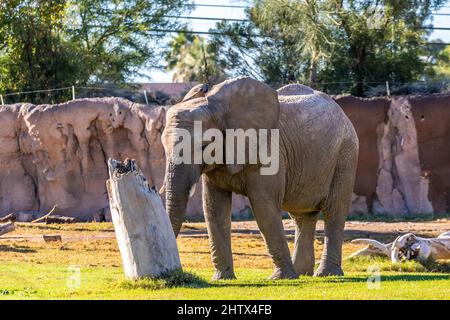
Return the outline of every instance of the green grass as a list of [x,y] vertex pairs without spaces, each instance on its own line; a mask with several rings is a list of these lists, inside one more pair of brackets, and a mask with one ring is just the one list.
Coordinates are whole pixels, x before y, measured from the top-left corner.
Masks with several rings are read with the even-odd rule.
[[[37,240],[9,240],[0,242],[0,299],[328,299],[450,299],[450,263],[437,263],[425,267],[415,262],[395,264],[384,258],[360,258],[352,260],[344,260],[343,268],[347,276],[324,278],[302,277],[295,280],[272,281],[267,279],[272,272],[273,265],[262,238],[258,235],[244,233],[232,235],[232,241],[237,280],[210,282],[213,273],[207,236],[178,237],[177,241],[184,272],[177,272],[162,279],[145,279],[137,281],[128,281],[124,278],[119,251],[114,235],[112,224],[88,223],[89,224],[46,225],[17,224],[16,230],[7,235],[16,236],[24,235],[61,234],[63,238],[76,237],[69,241],[45,243]],[[342,254],[346,257],[363,246],[345,241]],[[381,279],[380,286],[368,285],[368,279],[376,276],[375,272],[379,272]],[[320,256],[324,243],[318,238],[315,242],[316,257]],[[186,225],[185,230],[204,230],[204,224]],[[288,245],[292,251],[293,244],[290,240]]]
[[[450,299],[450,278],[448,273],[428,272],[421,266],[415,263],[393,266],[387,261],[382,259],[359,259],[344,263],[350,271],[343,277],[316,278],[312,277],[301,277],[295,280],[266,280],[271,273],[271,269],[258,269],[240,268],[236,270],[237,280],[211,282],[212,269],[201,268],[177,274],[164,280],[145,279],[137,281],[126,281],[120,267],[80,267],[80,287],[73,286],[73,269],[56,264],[22,264],[2,263],[0,267],[0,299],[327,299]],[[367,281],[371,274],[366,271],[369,266],[377,266],[381,274],[380,288],[369,288]]]

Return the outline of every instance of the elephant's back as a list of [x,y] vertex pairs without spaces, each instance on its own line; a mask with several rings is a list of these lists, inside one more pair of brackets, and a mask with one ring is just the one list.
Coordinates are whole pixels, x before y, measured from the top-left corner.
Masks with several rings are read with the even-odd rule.
[[314,90],[311,88],[307,86],[300,84],[290,84],[282,87],[277,90],[278,96],[289,96],[306,95],[313,94]]
[[349,119],[345,114],[340,106],[330,97],[326,94],[314,90],[312,94],[294,95],[279,95],[280,111],[280,124],[286,126],[290,132],[304,133],[329,134],[333,133],[340,135],[337,137],[352,136],[354,132],[353,126]]

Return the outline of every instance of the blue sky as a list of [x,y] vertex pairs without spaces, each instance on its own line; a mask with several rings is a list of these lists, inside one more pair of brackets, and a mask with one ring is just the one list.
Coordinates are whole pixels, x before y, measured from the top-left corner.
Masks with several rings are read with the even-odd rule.
[[[228,8],[206,7],[198,7],[187,15],[194,17],[212,17],[217,18],[240,19],[245,18],[244,9],[242,8]],[[215,26],[216,21],[194,20],[190,20],[189,24],[194,31],[207,31]],[[196,4],[219,4],[239,6],[243,6],[248,5],[248,1],[242,0],[216,0],[212,1],[200,0],[195,0]],[[172,74],[164,71],[152,71],[150,74],[151,78],[150,82],[172,82]],[[430,37],[430,40],[439,39],[439,38],[446,42],[450,42],[450,30],[434,30]],[[450,28],[450,15],[448,16],[435,16],[433,21],[434,27],[445,27]],[[450,1],[438,12],[440,13],[446,13],[450,14]],[[142,80],[143,81],[148,82],[148,80]],[[141,78],[136,80],[141,81]]]

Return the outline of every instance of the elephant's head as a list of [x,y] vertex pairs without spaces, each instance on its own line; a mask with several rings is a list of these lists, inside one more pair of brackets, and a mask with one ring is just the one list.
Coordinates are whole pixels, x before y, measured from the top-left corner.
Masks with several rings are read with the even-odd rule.
[[[211,141],[202,141],[202,135],[194,136],[194,124],[201,122],[203,131],[213,128],[223,132],[227,129],[272,129],[277,126],[279,115],[279,105],[276,91],[263,83],[246,77],[241,77],[222,82],[203,94],[197,93],[191,97],[187,97],[180,103],[169,109],[166,116],[166,125],[162,136],[162,140],[166,155],[166,169],[165,180],[163,188],[166,193],[166,208],[170,217],[175,235],[177,235],[184,219],[186,206],[191,189],[197,182],[201,174],[224,164],[219,163],[207,164],[203,161],[200,163],[192,161],[188,163],[180,163],[174,160],[176,156],[174,150],[180,141],[179,131],[189,132],[191,148],[190,159],[194,159],[194,144],[200,144],[203,150]],[[244,169],[243,164],[225,164],[232,175]]]

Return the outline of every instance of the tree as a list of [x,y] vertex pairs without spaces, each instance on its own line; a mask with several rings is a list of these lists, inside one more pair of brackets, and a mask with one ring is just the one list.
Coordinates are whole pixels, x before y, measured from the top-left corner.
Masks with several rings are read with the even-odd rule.
[[[438,44],[429,47],[427,53],[427,61],[429,64],[426,75],[428,79],[433,80],[450,80],[450,46],[445,46]],[[442,41],[435,41],[438,43],[442,43]]]
[[0,86],[0,91],[16,91],[40,89],[52,87],[56,84],[63,85],[68,81],[72,81],[75,66],[71,61],[74,49],[70,43],[61,36],[63,26],[62,22],[65,11],[65,5],[64,1],[35,2],[14,0],[0,4],[0,41],[4,45],[0,47],[0,59],[1,63]]
[[[155,1],[137,0],[13,0],[0,3],[0,92],[9,92],[35,90],[87,84],[124,84],[133,77],[146,75],[142,70],[162,67],[160,62],[164,50],[159,44],[165,34],[154,30],[176,28],[181,26],[180,21],[166,17],[170,15],[178,15],[188,8],[186,2],[181,0],[159,0]],[[38,96],[20,96],[21,101],[50,102],[50,96],[44,95]],[[69,93],[60,91],[60,95]]]
[[265,34],[271,34],[283,40],[283,42],[293,47],[295,52],[300,54],[304,58],[302,62],[307,64],[306,69],[307,74],[304,78],[310,85],[314,85],[317,79],[318,65],[322,59],[329,58],[330,52],[335,45],[334,40],[331,35],[332,27],[336,24],[330,11],[330,6],[327,2],[315,0],[295,1],[285,0],[271,1],[257,0],[253,9],[250,12],[252,19]]
[[170,49],[166,56],[167,66],[167,70],[174,71],[173,78],[174,82],[190,82],[213,83],[217,83],[225,79],[225,66],[218,61],[216,47],[209,45],[205,39],[199,36],[184,33],[180,33],[173,38],[169,45]]
[[214,43],[220,49],[219,58],[227,62],[232,68],[231,73],[255,75],[275,86],[291,82],[305,82],[316,88],[330,92],[348,91],[360,96],[364,95],[368,87],[387,82],[408,82],[418,80],[424,73],[426,64],[421,58],[428,33],[423,27],[430,21],[431,12],[443,4],[443,0],[406,1],[375,0],[254,0],[253,5],[247,12],[247,21],[235,23],[222,22],[216,25]]

